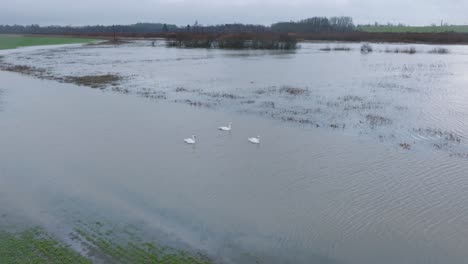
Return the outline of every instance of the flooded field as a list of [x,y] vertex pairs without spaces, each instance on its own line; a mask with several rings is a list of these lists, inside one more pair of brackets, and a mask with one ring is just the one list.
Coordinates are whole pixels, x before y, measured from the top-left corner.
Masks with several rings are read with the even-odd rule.
[[[465,74],[468,70],[468,48],[463,46],[445,46],[373,44],[374,53],[364,54],[360,53],[360,44],[340,44],[328,43],[312,44],[302,43],[300,49],[293,52],[271,51],[240,51],[166,48],[163,41],[157,42],[156,47],[152,46],[150,41],[124,42],[120,45],[93,45],[44,49],[22,50],[4,57],[3,62],[10,70],[46,78],[161,100],[237,112],[246,112],[323,129],[335,130],[339,133],[361,135],[396,146],[404,145],[410,148],[428,147],[434,150],[445,150],[451,156],[467,156],[467,128],[464,122],[468,116],[468,94],[465,89],[468,79]],[[446,50],[442,55],[436,50]],[[106,77],[112,79],[106,83]]]
[[[38,225],[100,263],[110,262],[105,249],[98,254],[75,238],[105,237],[104,241],[131,241],[133,246],[151,241],[221,263],[465,263],[467,258],[468,184],[468,91],[468,47],[448,46],[449,54],[431,53],[433,46],[415,45],[416,54],[385,52],[400,45],[373,44],[374,53],[361,54],[359,44],[346,44],[349,50],[333,43],[301,44],[302,48],[294,52],[239,51],[166,48],[161,41],[154,48],[148,40],[114,45],[67,46],[52,48],[28,48],[0,53],[0,92],[0,222],[2,226]],[[186,146],[181,139],[196,134],[199,141],[196,146]],[[232,133],[222,133],[215,128],[233,121]],[[258,147],[249,143],[246,138],[261,134],[262,142]],[[122,250],[122,258],[129,259],[136,252]]]

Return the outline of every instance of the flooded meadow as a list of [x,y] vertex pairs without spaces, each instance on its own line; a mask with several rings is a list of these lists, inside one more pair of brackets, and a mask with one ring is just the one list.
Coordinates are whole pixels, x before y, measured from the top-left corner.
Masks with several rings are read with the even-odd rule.
[[[372,44],[373,52],[360,52],[361,44],[337,43],[302,43],[297,51],[191,49],[167,48],[164,41],[124,41],[119,45],[95,44],[24,48],[0,52],[0,187],[1,227],[40,226],[97,263],[130,262],[150,258],[146,253],[189,258],[189,262],[242,263],[464,263],[468,257],[468,194],[468,46]],[[183,139],[196,134],[198,141],[194,147],[184,144]],[[246,138],[261,135],[261,145],[251,145]],[[231,133],[220,132],[217,127],[233,122]]]

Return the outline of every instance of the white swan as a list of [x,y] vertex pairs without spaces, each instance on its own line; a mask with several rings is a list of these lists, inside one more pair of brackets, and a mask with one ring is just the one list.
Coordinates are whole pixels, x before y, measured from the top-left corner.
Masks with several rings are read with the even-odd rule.
[[188,144],[195,144],[196,142],[196,136],[194,135],[193,134],[191,138],[184,139],[184,142]]
[[259,135],[256,137],[248,138],[248,141],[252,143],[253,144],[260,144],[260,137]]
[[226,131],[231,131],[232,122],[231,122],[227,125],[229,126],[224,126],[218,127],[219,130]]

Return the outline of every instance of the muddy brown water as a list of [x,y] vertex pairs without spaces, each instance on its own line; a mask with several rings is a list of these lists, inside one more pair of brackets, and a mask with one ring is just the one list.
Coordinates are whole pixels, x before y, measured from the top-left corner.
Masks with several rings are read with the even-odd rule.
[[[445,65],[434,70],[426,63],[411,70],[414,77],[404,79],[419,89],[426,87],[427,91],[419,96],[398,92],[405,115],[391,115],[387,108],[395,104],[394,97],[371,95],[357,88],[361,84],[381,80],[381,67],[388,68],[388,81],[402,72],[399,66],[389,66],[387,54],[340,53],[341,59],[358,60],[365,81],[345,81],[349,71],[336,71],[344,63],[330,53],[324,53],[305,47],[295,53],[281,54],[224,51],[153,49],[138,43],[120,47],[60,48],[56,55],[49,50],[29,50],[6,56],[56,56],[65,66],[68,59],[61,52],[74,54],[76,76],[98,69],[103,73],[125,72],[134,78],[121,86],[136,89],[144,87],[163,87],[170,98],[210,101],[201,94],[189,96],[175,90],[181,86],[204,93],[230,93],[250,99],[250,90],[236,87],[253,82],[255,93],[273,98],[268,100],[289,110],[313,103],[287,94],[275,95],[279,80],[286,85],[307,88],[310,94],[319,93],[328,101],[359,102],[368,96],[375,99],[371,103],[390,98],[376,113],[363,111],[363,121],[372,120],[374,128],[349,125],[342,129],[323,128],[327,122],[325,116],[320,127],[266,118],[255,104],[226,103],[227,99],[215,107],[193,107],[187,104],[177,104],[167,99],[144,98],[38,79],[14,73],[0,72],[2,109],[0,113],[0,193],[2,210],[22,221],[38,224],[66,237],[76,220],[87,219],[132,224],[147,234],[167,238],[175,245],[181,244],[207,253],[219,262],[240,263],[466,263],[468,242],[468,163],[466,159],[452,156],[427,144],[407,150],[394,145],[411,137],[424,142],[448,139],[451,148],[461,152],[466,145],[466,105],[462,103],[467,93],[462,88],[467,79],[461,73],[466,66],[464,48],[453,46],[451,56],[419,54],[394,60],[425,60]],[[134,56],[139,44],[143,50],[186,59],[186,64],[171,60],[150,63],[155,69],[150,71],[142,60],[153,55]],[[334,66],[317,64],[286,71],[280,77],[277,67],[307,63],[312,56],[325,57]],[[257,76],[250,73],[257,63],[269,68],[269,72]],[[396,139],[382,142],[376,139],[381,131],[394,133]],[[181,139],[196,134],[200,142],[195,146],[186,146]],[[215,128],[233,121],[232,133],[221,133]],[[330,78],[317,79],[310,73],[325,68]],[[262,143],[258,146],[249,144],[247,137],[261,134]],[[73,67],[50,66],[51,70],[68,75]],[[460,138],[459,142],[440,131],[455,131]],[[310,83],[333,83],[318,89]],[[129,61],[126,68],[121,65],[113,60]],[[347,122],[354,117],[342,118],[337,113],[335,118]],[[120,56],[92,58],[98,56],[116,53]],[[109,70],[108,65],[115,65],[116,71]],[[423,85],[425,78],[433,80]]]

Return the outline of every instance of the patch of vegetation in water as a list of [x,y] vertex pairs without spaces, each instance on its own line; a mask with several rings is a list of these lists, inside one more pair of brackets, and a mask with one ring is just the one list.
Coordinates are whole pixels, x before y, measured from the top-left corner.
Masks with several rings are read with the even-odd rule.
[[366,43],[362,45],[360,49],[362,53],[369,53],[373,52],[373,48],[370,44]]
[[295,87],[289,86],[284,86],[279,89],[280,93],[286,93],[290,95],[296,96],[308,94],[309,90],[307,89]]
[[264,33],[253,34],[247,33],[239,33],[235,34],[231,33],[218,35],[206,33],[180,33],[171,34],[166,42],[166,47],[191,48],[207,48],[230,49],[254,49],[277,50],[294,50],[298,48],[297,39],[293,36],[286,34]]
[[187,104],[191,106],[200,107],[204,107],[209,108],[213,107],[213,104],[200,101],[193,100],[189,99],[181,100],[177,99],[173,101],[177,103],[183,103]]
[[428,53],[433,54],[447,54],[451,52],[446,48],[438,47],[439,48],[434,48],[429,51]]
[[374,127],[388,125],[392,124],[393,122],[392,120],[386,117],[381,116],[373,114],[369,114],[365,116],[368,123],[369,123],[371,127]]
[[189,90],[187,88],[181,87],[177,87],[175,91],[178,92],[188,92]]
[[161,91],[156,91],[148,88],[144,88],[141,90],[136,92],[136,94],[142,97],[152,99],[167,99],[166,93]]
[[263,94],[269,95],[273,94],[277,92],[277,90],[276,86],[272,86],[270,87],[264,88],[255,90],[254,93],[254,94],[259,95],[265,95]]
[[18,73],[35,77],[40,79],[55,80],[62,80],[59,78],[51,75],[46,69],[40,68],[35,67],[27,65],[15,65],[7,63],[3,63],[0,59],[0,70],[3,71],[14,72]]
[[36,75],[39,73],[45,72],[45,70],[29,66],[25,65],[16,65],[4,64],[0,66],[0,70],[8,71],[11,72],[15,72],[24,74],[29,75]]
[[417,52],[416,48],[415,47],[411,47],[399,48],[398,47],[393,49],[387,47],[385,50],[385,53],[399,53],[412,54],[416,54]]
[[441,129],[429,128],[418,128],[420,129],[415,129],[413,130],[421,135],[430,137],[439,138],[447,142],[457,143],[461,143],[462,137],[454,132],[439,130]]
[[320,51],[351,51],[351,48],[346,46],[337,46],[332,48],[328,46],[327,47],[321,48],[320,47]]
[[[75,229],[68,235],[74,247],[51,235],[41,228],[37,227],[24,229],[19,229],[8,227],[8,231],[4,228],[0,229],[0,263],[7,263],[62,264],[75,263],[80,264],[103,263],[137,263],[158,264],[162,263],[181,264],[209,264],[213,261],[201,253],[162,246],[157,242],[144,239],[137,229],[129,226],[121,228],[99,222],[90,223],[79,221],[75,225]],[[76,247],[81,248],[78,252]]]
[[253,104],[257,102],[254,100],[244,100],[246,101],[241,101],[241,104]]
[[90,255],[105,262],[114,263],[151,263],[155,264],[164,263],[183,264],[187,263],[194,264],[207,264],[212,262],[207,257],[201,254],[197,254],[161,246],[157,243],[150,241],[146,241],[137,235],[132,228],[124,228],[122,229],[106,225],[100,222],[96,222],[91,224],[80,222],[70,236],[76,241],[79,241],[88,251]]
[[452,153],[451,152],[450,157],[462,158],[463,159],[468,159],[468,153],[461,153],[457,152],[456,153]]
[[123,79],[121,76],[114,74],[105,74],[103,75],[96,75],[74,76],[68,76],[64,78],[64,81],[69,83],[73,83],[79,85],[88,86],[92,88],[104,88],[109,85],[116,86]]
[[411,146],[412,148],[411,144],[407,143],[400,143],[399,145],[402,149],[407,150],[411,150]]
[[238,99],[242,99],[243,97],[229,93],[221,92],[203,92],[199,94],[202,95],[214,98],[218,98],[233,99],[231,100]]
[[347,95],[345,96],[339,97],[338,99],[342,101],[347,102],[353,101],[354,102],[361,102],[365,100],[362,97],[354,95]]
[[40,228],[33,228],[17,233],[10,233],[0,229],[0,263],[35,263],[39,264],[58,263],[68,263],[87,264],[92,262],[56,239],[49,235]]

